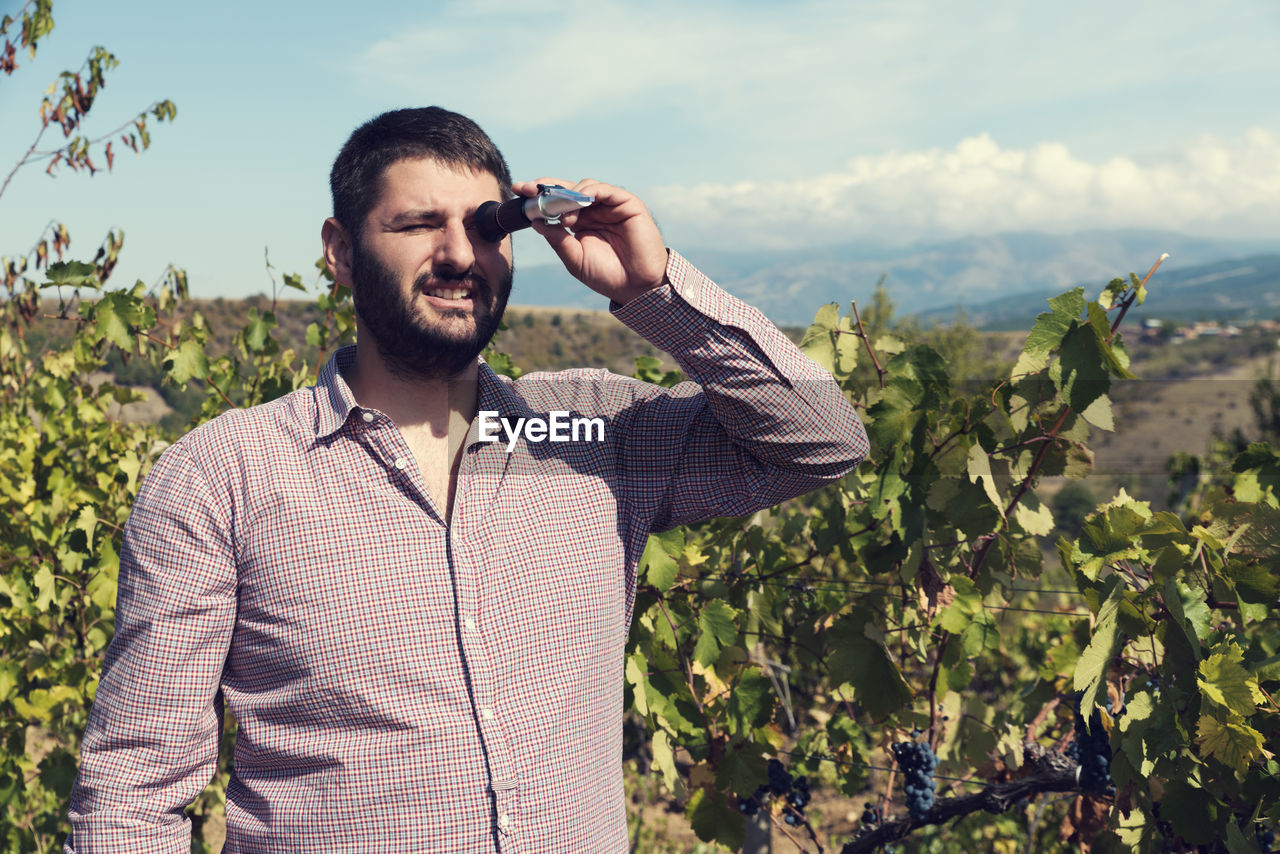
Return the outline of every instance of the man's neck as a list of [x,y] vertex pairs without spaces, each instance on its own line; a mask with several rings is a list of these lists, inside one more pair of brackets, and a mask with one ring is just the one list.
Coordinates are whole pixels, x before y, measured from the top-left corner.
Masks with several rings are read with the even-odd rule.
[[475,415],[477,394],[477,363],[473,362],[458,375],[445,379],[410,378],[394,373],[388,369],[373,346],[357,346],[355,365],[344,376],[358,405],[384,412],[402,431],[425,432],[437,439],[447,436],[460,442]]

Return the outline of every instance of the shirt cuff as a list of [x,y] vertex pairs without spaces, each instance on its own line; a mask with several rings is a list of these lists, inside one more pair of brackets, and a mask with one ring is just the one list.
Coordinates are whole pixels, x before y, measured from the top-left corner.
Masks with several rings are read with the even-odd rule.
[[675,353],[718,326],[727,326],[742,330],[753,330],[772,326],[760,312],[724,291],[676,251],[669,249],[664,284],[652,289],[622,305],[611,303],[610,312],[627,326],[664,352]]

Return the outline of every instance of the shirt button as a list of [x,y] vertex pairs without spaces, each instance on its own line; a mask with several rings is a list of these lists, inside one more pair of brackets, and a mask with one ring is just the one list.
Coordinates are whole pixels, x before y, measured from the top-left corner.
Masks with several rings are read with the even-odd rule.
[[394,464],[395,468],[402,470],[407,468],[408,463],[407,459],[402,457],[395,459]]
[[373,413],[368,411],[363,411],[362,416],[363,420],[367,423],[374,421],[375,417]]
[[498,820],[498,825],[500,829],[505,830],[509,828],[511,824],[510,817],[505,813],[501,813]]
[[475,623],[473,619],[469,617],[466,617],[463,622],[464,622],[464,626],[467,630],[471,631],[475,631]]
[[484,707],[480,710],[482,718],[486,720],[490,720],[494,719],[495,715],[494,710],[490,707]]

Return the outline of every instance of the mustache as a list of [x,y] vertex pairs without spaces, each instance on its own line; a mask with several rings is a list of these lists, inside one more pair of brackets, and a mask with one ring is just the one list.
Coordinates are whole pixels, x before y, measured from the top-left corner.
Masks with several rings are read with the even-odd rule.
[[465,286],[474,291],[489,291],[489,283],[486,277],[473,271],[458,272],[446,271],[424,273],[415,280],[415,287],[420,290],[435,287],[448,287]]

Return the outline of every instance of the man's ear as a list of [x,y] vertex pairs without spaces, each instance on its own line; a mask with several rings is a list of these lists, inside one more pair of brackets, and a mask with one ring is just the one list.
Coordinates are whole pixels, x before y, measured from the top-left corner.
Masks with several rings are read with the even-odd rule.
[[350,286],[352,282],[352,244],[349,236],[342,224],[332,216],[323,222],[321,235],[324,259],[331,273],[338,283]]

